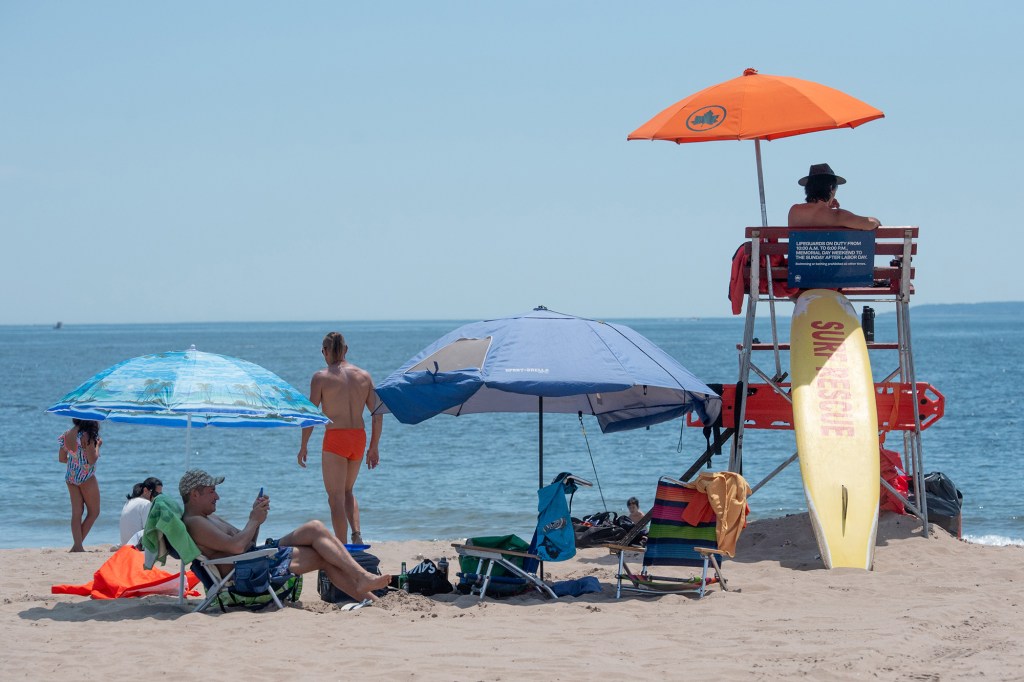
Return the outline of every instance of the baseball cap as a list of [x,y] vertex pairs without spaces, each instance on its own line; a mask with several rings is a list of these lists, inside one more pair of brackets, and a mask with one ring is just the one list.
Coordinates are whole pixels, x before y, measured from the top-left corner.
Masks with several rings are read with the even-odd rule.
[[193,490],[202,487],[219,485],[225,480],[223,476],[215,477],[202,470],[196,469],[186,471],[180,480],[179,485],[179,492],[183,498],[187,498]]

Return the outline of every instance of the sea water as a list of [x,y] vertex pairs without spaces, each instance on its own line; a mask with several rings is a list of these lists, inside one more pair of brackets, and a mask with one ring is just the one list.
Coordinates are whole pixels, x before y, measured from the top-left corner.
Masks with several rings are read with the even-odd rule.
[[[422,348],[462,323],[457,321],[246,323],[139,325],[0,326],[0,435],[0,547],[70,546],[69,501],[55,440],[71,421],[44,413],[44,409],[94,374],[127,358],[195,345],[200,350],[239,357],[263,365],[305,393],[312,374],[322,366],[320,343],[326,331],[341,330],[350,346],[349,359],[381,380]],[[1019,464],[1024,447],[1015,367],[1024,336],[1024,304],[982,304],[971,306],[924,306],[912,309],[912,339],[918,381],[930,382],[946,397],[945,417],[921,433],[925,472],[944,471],[964,493],[963,526],[966,539],[991,544],[1021,544],[1024,533]],[[457,417],[441,415],[417,425],[404,425],[385,415],[378,469],[361,471],[355,488],[366,540],[451,539],[515,532],[529,539],[536,517],[539,458],[536,414],[476,414]],[[98,471],[102,500],[100,517],[85,544],[116,544],[120,510],[133,484],[151,475],[163,479],[166,494],[177,494],[177,481],[187,464],[225,477],[217,512],[241,526],[261,486],[271,498],[271,512],[261,534],[277,537],[307,519],[331,520],[320,473],[320,428],[312,436],[308,469],[297,466],[299,429],[192,429],[188,452],[183,429],[102,423],[103,448]],[[659,475],[680,476],[707,446],[700,429],[675,421],[624,433],[602,435],[594,417],[547,413],[543,420],[543,480],[567,470],[596,484],[573,495],[574,517],[607,509],[624,514],[630,495],[649,508]],[[627,324],[659,345],[708,384],[736,381],[743,317],[611,320]],[[751,518],[768,518],[807,511],[798,466],[795,462],[750,498]],[[754,485],[792,454],[796,444],[791,431],[747,430],[743,474]],[[895,351],[872,352],[874,379],[882,380],[899,366]],[[876,341],[895,341],[895,315],[877,306]],[[757,352],[753,361],[770,375],[775,372],[772,352]],[[756,331],[762,341],[772,338],[766,315]],[[788,335],[789,318],[779,317],[778,332],[784,341]],[[728,452],[713,461],[715,470],[727,467]],[[903,440],[894,432],[888,442],[900,446]]]

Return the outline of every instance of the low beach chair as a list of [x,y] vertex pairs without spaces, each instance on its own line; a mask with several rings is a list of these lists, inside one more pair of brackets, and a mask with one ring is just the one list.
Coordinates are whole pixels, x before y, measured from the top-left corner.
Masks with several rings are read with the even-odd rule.
[[179,583],[179,604],[185,604],[184,577],[186,565],[191,564],[191,569],[203,584],[206,594],[205,598],[192,610],[199,613],[216,601],[224,611],[228,606],[242,606],[250,608],[261,608],[272,601],[279,609],[283,607],[280,594],[290,601],[298,600],[303,577],[292,575],[282,584],[269,584],[265,594],[256,595],[234,592],[234,580],[239,563],[257,559],[267,559],[277,553],[277,547],[258,548],[246,553],[214,559],[203,556],[189,534],[182,519],[183,509],[180,502],[168,495],[158,495],[153,501],[143,534],[142,542],[145,552],[144,567],[148,569],[158,562],[164,564],[168,556],[181,561],[182,577]]
[[546,598],[557,598],[553,590],[536,575],[541,557],[528,551],[530,546],[516,535],[469,538],[464,544],[452,544],[459,557],[460,569],[460,586],[468,586],[469,594],[478,594],[481,601],[491,589],[492,596],[517,594],[532,588]]
[[533,588],[546,598],[557,598],[556,593],[543,581],[543,561],[564,561],[574,556],[576,551],[570,505],[566,498],[571,498],[579,486],[592,486],[591,482],[563,471],[551,483],[538,491],[538,520],[536,529],[530,544],[513,535],[471,538],[464,544],[452,544],[459,556],[461,585],[482,600],[490,588],[493,593],[511,595]]
[[[643,594],[668,594],[693,593],[702,599],[710,585],[718,583],[722,590],[728,591],[728,584],[723,575],[719,558],[727,555],[719,549],[716,531],[717,518],[708,504],[707,494],[690,484],[668,477],[662,477],[658,483],[654,506],[645,518],[650,517],[650,525],[646,547],[639,547],[627,543],[605,545],[618,559],[616,598],[620,598],[623,590]],[[658,566],[701,567],[701,577],[654,576],[647,569]],[[634,572],[627,562],[626,555],[642,556],[643,569],[639,574]],[[715,574],[709,578],[709,569]]]

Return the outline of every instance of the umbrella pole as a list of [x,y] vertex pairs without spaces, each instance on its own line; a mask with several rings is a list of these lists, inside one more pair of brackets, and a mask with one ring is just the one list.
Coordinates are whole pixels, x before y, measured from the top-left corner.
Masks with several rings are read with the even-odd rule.
[[765,193],[764,189],[761,152],[759,139],[755,139],[755,149],[757,173],[762,221],[762,227],[767,227],[768,224],[767,219]]
[[188,471],[190,467],[190,444],[191,422],[191,417],[190,413],[187,417],[187,421],[185,445],[186,450],[185,455],[185,471]]
[[538,456],[538,489],[544,488],[543,459],[543,396],[538,396],[538,423],[539,427],[538,438],[539,447]]
[[[783,377],[781,370],[781,364],[776,319],[774,289],[770,259],[770,255],[765,253],[766,263],[767,286],[769,298],[770,317],[776,370],[775,381],[781,381]],[[767,217],[760,143],[760,139],[755,139],[755,150],[758,182],[762,222],[762,227],[768,227]],[[751,291],[756,293],[756,288],[752,284]]]
[[[543,396],[538,396],[538,441],[539,445],[538,456],[538,490],[544,487],[543,460]],[[538,570],[539,580],[544,581],[544,562],[540,560]]]

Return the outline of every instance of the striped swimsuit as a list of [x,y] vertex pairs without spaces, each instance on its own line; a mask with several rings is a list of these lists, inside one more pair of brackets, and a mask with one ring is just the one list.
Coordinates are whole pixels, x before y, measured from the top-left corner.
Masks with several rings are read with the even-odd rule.
[[64,440],[64,434],[58,437],[58,443],[68,451],[68,458],[65,478],[67,483],[73,485],[80,485],[95,475],[95,464],[90,464],[87,459],[83,451],[81,439],[83,434],[78,433],[76,439],[76,450],[66,447]]

